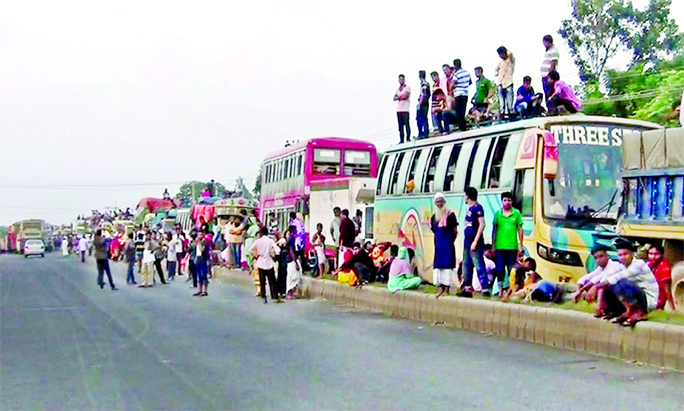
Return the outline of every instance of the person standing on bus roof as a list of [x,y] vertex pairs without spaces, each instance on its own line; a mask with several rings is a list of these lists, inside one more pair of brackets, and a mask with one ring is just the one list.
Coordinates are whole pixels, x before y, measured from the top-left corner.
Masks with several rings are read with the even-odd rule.
[[445,207],[446,201],[443,193],[437,193],[434,197],[434,201],[436,208],[435,212],[427,223],[434,234],[433,283],[440,288],[436,298],[449,293],[450,288],[453,283],[454,271],[456,264],[455,242],[458,234],[458,223],[455,214],[450,210]]
[[509,118],[512,116],[514,107],[514,101],[513,80],[515,64],[515,59],[512,53],[502,46],[497,49],[497,52],[501,60],[497,66],[495,72],[497,78],[500,113],[499,115],[500,119]]
[[543,89],[546,99],[547,107],[547,111],[551,112],[553,108],[552,102],[550,102],[550,96],[553,92],[553,86],[548,81],[548,76],[550,72],[558,70],[559,52],[553,43],[553,38],[550,34],[543,37],[543,44],[545,48],[544,58],[541,67],[541,73]]
[[478,113],[478,118],[486,113],[493,98],[495,93],[495,86],[491,81],[484,77],[482,67],[477,67],[473,70],[477,79],[476,84],[476,92],[471,102]]
[[444,95],[441,86],[441,82],[438,72],[434,71],[430,74],[433,81],[431,100],[431,112],[432,116],[433,128],[437,133],[442,134],[444,130],[443,127],[443,121],[441,112],[439,109],[441,102],[436,94],[437,90],[442,91],[442,96]]
[[395,93],[394,97],[394,101],[397,101],[397,115],[400,138],[400,143],[404,143],[405,134],[406,132],[406,141],[410,141],[411,131],[410,133],[409,115],[410,87],[405,84],[405,76],[401,73],[398,77],[399,87]]
[[464,278],[463,287],[457,295],[463,297],[472,297],[473,289],[472,284],[473,268],[477,268],[477,275],[483,290],[482,295],[486,297],[490,296],[486,267],[484,260],[484,243],[483,234],[485,226],[484,213],[483,207],[477,202],[478,192],[474,187],[469,187],[465,189],[466,203],[468,207],[465,218],[466,226],[464,233],[464,255],[463,264]]
[[418,139],[426,138],[429,133],[428,120],[428,116],[431,92],[429,83],[426,80],[426,72],[423,70],[419,70],[419,77],[421,86],[419,100],[418,98],[417,114],[416,118],[418,127]]
[[456,59],[453,61],[454,65],[454,87],[455,109],[455,120],[460,131],[466,131],[466,120],[465,122],[466,109],[468,102],[468,88],[472,83],[471,76],[466,70],[461,67],[461,59]]
[[[492,236],[493,247],[495,254],[495,276],[502,291],[506,274],[510,276],[513,265],[516,263],[518,254],[523,252],[523,242],[524,234],[523,230],[522,217],[519,211],[512,207],[513,203],[513,197],[512,193],[507,191],[501,194],[502,209],[496,212],[493,219],[493,232]],[[503,291],[500,295],[504,295]]]

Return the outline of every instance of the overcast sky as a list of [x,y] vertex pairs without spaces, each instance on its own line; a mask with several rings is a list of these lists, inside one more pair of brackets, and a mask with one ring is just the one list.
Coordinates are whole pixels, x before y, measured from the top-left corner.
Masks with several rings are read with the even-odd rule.
[[[350,0],[343,2],[291,0],[209,1],[2,1],[0,5],[0,225],[26,218],[43,218],[55,224],[71,221],[76,215],[111,206],[134,208],[141,197],[161,195],[165,187],[174,195],[183,181],[215,179],[230,188],[240,174],[252,188],[263,156],[289,139],[302,140],[317,136],[340,136],[373,140],[381,150],[397,141],[395,104],[392,100],[398,73],[404,73],[412,90],[412,111],[417,99],[417,70],[441,71],[441,64],[460,58],[468,71],[481,64],[490,80],[498,60],[496,48],[504,44],[516,57],[515,88],[525,74],[533,76],[535,88],[541,90],[539,68],[543,56],[542,35],[553,34],[561,51],[560,74],[571,83],[577,83],[577,73],[557,32],[561,20],[570,16],[570,0],[441,2],[403,1]],[[672,16],[684,15],[684,2],[674,2]],[[415,135],[415,112],[410,113]]]

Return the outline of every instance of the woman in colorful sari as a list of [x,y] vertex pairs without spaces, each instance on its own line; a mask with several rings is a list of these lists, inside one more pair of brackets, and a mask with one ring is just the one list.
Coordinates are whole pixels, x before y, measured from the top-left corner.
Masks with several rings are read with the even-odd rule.
[[390,267],[389,276],[387,287],[390,292],[395,293],[399,291],[417,288],[422,282],[422,278],[418,276],[414,276],[411,269],[410,260],[408,250],[404,247],[399,248],[396,244],[390,247],[390,253],[392,257],[392,262]]

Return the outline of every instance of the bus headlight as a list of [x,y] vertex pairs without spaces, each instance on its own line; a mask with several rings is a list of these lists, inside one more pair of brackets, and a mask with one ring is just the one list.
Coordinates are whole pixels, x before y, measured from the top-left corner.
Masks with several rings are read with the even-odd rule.
[[537,252],[540,257],[548,261],[560,264],[572,266],[577,266],[582,267],[583,265],[580,257],[578,253],[570,251],[566,251],[553,248],[550,248],[538,243],[537,248]]

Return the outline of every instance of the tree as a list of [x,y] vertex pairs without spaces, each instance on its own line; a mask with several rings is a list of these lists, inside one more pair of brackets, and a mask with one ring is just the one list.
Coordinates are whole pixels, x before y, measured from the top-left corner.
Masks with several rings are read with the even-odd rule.
[[249,190],[245,185],[244,182],[243,177],[239,176],[236,181],[235,188],[235,193],[240,196],[251,200],[253,197]]
[[632,51],[632,64],[643,63],[649,62],[655,65],[660,61],[682,49],[684,45],[684,34],[679,33],[679,28],[675,21],[669,18],[672,0],[650,0],[649,4],[645,10],[635,12],[636,18],[637,28],[630,37],[629,47]]
[[255,185],[253,190],[253,194],[256,199],[259,199],[261,196],[261,188],[262,172],[260,167],[260,170],[255,182]]
[[616,55],[619,50],[629,43],[632,23],[635,19],[633,8],[630,0],[574,0],[572,18],[562,21],[559,33],[566,41],[571,55],[580,72],[580,78],[583,83],[598,83],[609,60]]
[[[182,185],[179,190],[179,191],[175,196],[176,199],[179,199],[186,203],[197,201],[202,193],[207,187],[207,183],[198,181],[192,181]],[[214,187],[215,192],[214,195],[221,196],[227,191],[221,183],[215,182]]]

